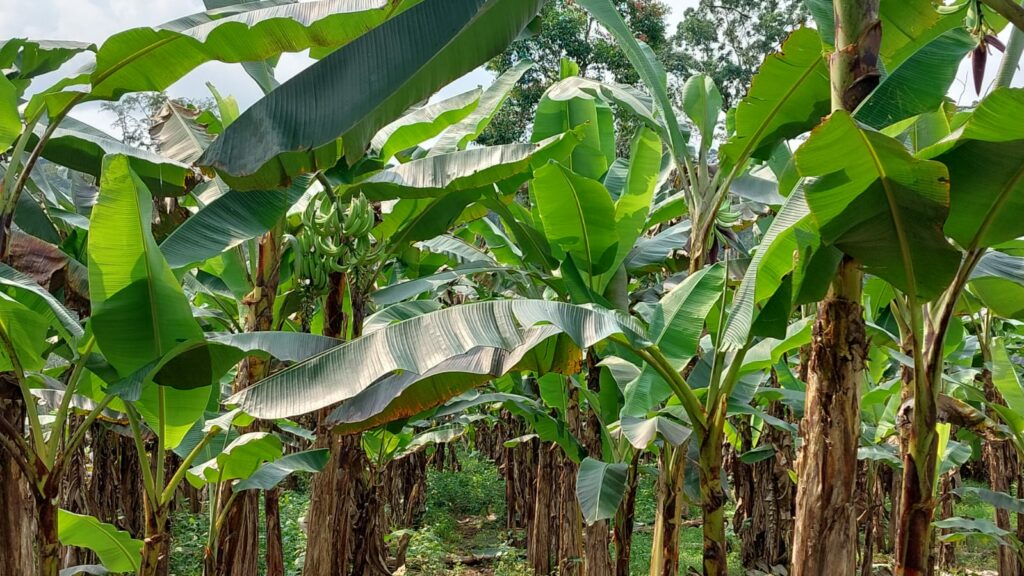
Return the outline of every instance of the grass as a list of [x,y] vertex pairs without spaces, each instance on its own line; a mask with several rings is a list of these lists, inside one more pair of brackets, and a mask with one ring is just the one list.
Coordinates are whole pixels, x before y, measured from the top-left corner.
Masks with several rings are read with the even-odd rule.
[[[204,550],[206,545],[209,525],[208,511],[204,509],[201,514],[195,515],[183,510],[172,515],[171,522],[172,543],[169,564],[169,576],[201,576]],[[306,545],[306,536],[300,526],[300,520],[306,513],[309,506],[308,483],[300,481],[299,490],[282,492],[280,499],[280,511],[282,535],[282,544],[287,576],[301,576],[302,568]],[[261,530],[260,547],[260,557],[265,557],[265,546],[264,535]],[[260,521],[262,527],[264,518],[261,499]],[[264,574],[265,567],[261,561],[259,576]]]

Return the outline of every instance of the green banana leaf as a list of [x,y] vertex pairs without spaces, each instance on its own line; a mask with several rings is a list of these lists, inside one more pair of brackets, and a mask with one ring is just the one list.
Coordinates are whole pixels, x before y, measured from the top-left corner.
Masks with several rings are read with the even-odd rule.
[[200,210],[172,232],[161,244],[160,249],[172,268],[181,269],[203,262],[247,241],[260,236],[272,229],[304,194],[310,183],[310,179],[304,177],[296,180],[291,187],[285,190],[254,191],[248,192],[229,191]]
[[[198,164],[215,169],[235,189],[277,188],[300,174],[333,167],[344,154],[350,165],[362,157],[373,135],[413,105],[501,52],[538,13],[542,0],[423,0],[304,70],[244,112],[208,149]],[[331,94],[346,94],[342,100],[325,96]]]
[[816,126],[830,110],[831,100],[828,66],[822,54],[820,38],[815,30],[802,28],[792,33],[784,43],[780,52],[770,55],[763,63],[754,77],[748,94],[737,106],[735,114],[735,132],[718,150],[729,167],[741,167],[750,157],[766,159],[780,141],[794,138]]
[[223,451],[214,458],[190,468],[186,474],[187,481],[197,489],[209,484],[216,484],[223,481],[250,478],[264,462],[273,462],[282,456],[283,444],[277,436],[267,432],[253,432],[241,435],[225,447]]
[[247,478],[233,485],[233,492],[239,492],[249,490],[271,490],[287,477],[297,472],[305,472],[314,473],[322,471],[328,462],[330,453],[328,449],[313,449],[284,456],[274,461],[263,464]]
[[978,44],[964,29],[956,28],[945,32],[919,49],[896,67],[890,70],[871,94],[857,109],[854,115],[857,120],[871,127],[878,129],[913,116],[937,109],[946,98],[964,57]]
[[433,104],[429,104],[414,110],[381,129],[371,141],[371,149],[377,151],[381,160],[389,160],[400,152],[431,139],[468,116],[477,108],[481,101],[482,91],[477,88]]
[[101,522],[92,516],[80,515],[62,509],[58,510],[57,526],[59,541],[65,546],[84,548],[95,553],[106,569],[115,572],[135,572],[140,566],[143,542],[132,538],[128,532],[117,529],[114,525]]
[[396,199],[432,198],[447,193],[489,187],[496,183],[511,179],[522,181],[528,178],[533,171],[543,166],[550,160],[565,160],[580,141],[576,132],[560,133],[556,136],[531,144],[512,144],[478,148],[422,158],[374,174],[362,181],[351,185],[342,195],[343,200],[362,192],[370,201],[378,201]]
[[949,211],[949,178],[947,168],[938,162],[921,160],[911,156],[901,143],[879,133],[860,128],[848,113],[837,110],[796,152],[795,160],[801,176],[816,179],[804,188],[807,202],[823,240],[855,258],[864,265],[866,271],[881,277],[902,291],[927,301],[941,293],[953,278],[960,263],[960,253],[949,244],[941,230]]
[[[600,182],[580,175],[560,164],[553,162],[536,171],[534,179],[530,185],[548,242],[559,249],[562,255],[567,254],[573,258],[577,267],[584,272],[591,283],[603,273],[611,270],[617,255],[619,240],[615,223],[615,209],[609,193]],[[600,293],[602,287],[590,286]]]
[[[314,411],[354,397],[379,379],[399,370],[423,374],[449,359],[481,347],[511,350],[523,344],[525,329],[543,322],[555,326],[568,335],[578,347],[587,347],[609,338],[620,339],[633,345],[643,345],[643,329],[629,318],[598,308],[571,305],[552,301],[526,300],[501,300],[462,305],[419,316],[391,325],[306,361],[294,365],[232,396],[227,402],[239,406],[247,413],[259,418],[287,417]],[[365,362],[366,358],[376,358],[374,363]]]
[[572,345],[559,338],[560,331],[552,326],[537,326],[525,330],[522,344],[510,350],[490,347],[477,347],[464,354],[450,358],[422,374],[408,372],[382,379],[341,405],[329,416],[328,423],[336,432],[346,434],[361,432],[403,418],[409,418],[443,404],[451,399],[508,373],[525,371],[539,374],[568,369],[570,365],[578,363],[580,352]]
[[687,137],[681,128],[670,96],[668,92],[667,74],[650,47],[637,40],[632,31],[626,24],[618,10],[611,0],[579,0],[578,3],[588,11],[611,35],[615,42],[623,51],[658,104],[668,135],[667,141],[678,164],[682,165],[682,160],[687,154]]
[[[676,370],[682,370],[697,352],[705,321],[713,306],[721,299],[726,269],[720,264],[705,268],[689,276],[664,296],[654,308],[650,322],[649,333],[653,342],[659,346],[662,352]],[[627,384],[624,392],[625,402],[621,412],[623,416],[644,417],[672,395],[672,390],[649,364],[645,363],[636,379]]]
[[449,153],[465,149],[469,142],[476,140],[488,126],[497,112],[508,98],[512,90],[526,72],[533,68],[534,63],[528,59],[523,59],[499,77],[484,91],[480,97],[478,106],[469,115],[453,126],[447,129],[430,149],[429,156]]
[[989,247],[1024,236],[1024,220],[1018,216],[1024,207],[1024,127],[1020,121],[1024,114],[1024,89],[1000,88],[985,98],[970,116],[961,130],[952,137],[922,151],[921,156],[939,161],[948,167],[950,175],[950,214],[944,228],[946,233],[960,245],[968,249]]
[[590,525],[601,520],[606,520],[614,517],[624,496],[628,473],[628,465],[624,463],[607,463],[587,457],[580,464],[576,480],[576,495],[585,521]]
[[1024,257],[1013,256],[989,249],[982,257],[972,272],[968,286],[971,292],[976,295],[991,312],[1002,318],[1018,320],[1024,320]]
[[[141,27],[120,32],[107,39],[97,52],[95,64],[84,70],[84,82],[90,85],[86,99],[116,100],[128,92],[163,91],[189,72],[208,61],[241,62],[261,60],[287,52],[298,52],[312,47],[333,48],[345,45],[399,13],[417,4],[419,0],[315,0],[311,2],[293,2],[289,0],[265,0],[258,2],[236,4],[180,18],[155,28]],[[47,96],[47,106],[52,117],[69,103],[74,93],[60,93]]]

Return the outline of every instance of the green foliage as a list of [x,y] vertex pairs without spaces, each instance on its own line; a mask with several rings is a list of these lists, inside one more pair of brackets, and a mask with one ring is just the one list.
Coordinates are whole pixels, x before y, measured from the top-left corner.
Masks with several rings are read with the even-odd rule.
[[[461,469],[457,471],[441,470],[429,470],[427,478],[427,518],[432,520],[435,513],[453,514],[460,517],[469,516],[485,516],[493,514],[500,518],[504,516],[505,506],[504,496],[505,492],[504,482],[493,463],[475,454],[459,451],[459,460]],[[447,449],[455,449],[452,445]]]

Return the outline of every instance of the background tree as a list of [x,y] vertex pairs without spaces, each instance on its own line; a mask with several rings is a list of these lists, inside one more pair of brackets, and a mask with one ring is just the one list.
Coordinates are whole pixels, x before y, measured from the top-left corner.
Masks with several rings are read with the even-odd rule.
[[699,7],[686,9],[680,22],[667,47],[659,51],[670,74],[685,78],[697,74],[704,74],[712,78],[721,91],[727,108],[733,105],[746,93],[755,72],[766,56],[776,51],[790,32],[808,21],[808,14],[802,0],[700,0]]
[[[573,61],[580,67],[579,76],[595,79],[610,79],[623,84],[640,85],[641,81],[631,64],[613,40],[603,33],[584,9],[570,0],[557,0],[546,4],[542,11],[540,30],[531,37],[516,41],[486,66],[489,70],[502,74],[524,59],[533,60],[537,65],[526,73],[488,128],[476,142],[485,145],[505,144],[527,139],[536,107],[547,88],[559,79],[560,62],[564,57]],[[668,22],[669,6],[660,0],[628,0],[616,2],[632,32],[651,47],[664,62],[669,61],[671,47]]]

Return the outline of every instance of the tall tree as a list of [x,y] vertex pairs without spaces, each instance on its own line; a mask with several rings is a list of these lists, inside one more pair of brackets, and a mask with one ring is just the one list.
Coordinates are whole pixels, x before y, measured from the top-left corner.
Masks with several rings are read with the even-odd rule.
[[713,79],[722,92],[727,107],[744,96],[756,71],[767,56],[776,51],[790,32],[807,21],[808,15],[802,0],[700,0],[699,7],[686,9],[675,33],[671,36],[669,45],[661,52],[670,73],[683,78],[703,73]]

